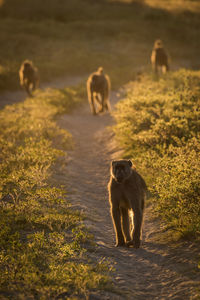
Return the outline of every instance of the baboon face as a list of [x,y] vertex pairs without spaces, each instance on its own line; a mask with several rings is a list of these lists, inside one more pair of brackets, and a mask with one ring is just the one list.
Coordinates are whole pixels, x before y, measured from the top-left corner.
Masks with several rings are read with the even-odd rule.
[[131,176],[132,172],[132,162],[129,160],[119,160],[117,161],[112,161],[111,168],[111,174],[113,178],[114,178],[116,182],[121,183],[122,183]]

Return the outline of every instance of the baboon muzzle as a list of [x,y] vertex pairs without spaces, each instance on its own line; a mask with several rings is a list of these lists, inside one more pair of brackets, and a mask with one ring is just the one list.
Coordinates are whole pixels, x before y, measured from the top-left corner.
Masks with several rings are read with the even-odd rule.
[[124,181],[124,177],[122,176],[118,176],[117,175],[116,180],[118,183],[122,183]]

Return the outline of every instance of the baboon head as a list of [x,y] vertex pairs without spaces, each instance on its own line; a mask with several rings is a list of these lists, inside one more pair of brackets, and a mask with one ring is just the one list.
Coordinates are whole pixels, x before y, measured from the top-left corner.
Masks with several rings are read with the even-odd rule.
[[101,75],[105,74],[104,73],[103,67],[99,67],[97,71],[97,73],[99,73]]
[[132,172],[132,164],[131,160],[119,160],[115,161],[112,161],[111,166],[111,174],[114,179],[117,183],[122,183],[124,182],[131,176]]
[[32,68],[33,66],[31,61],[27,60],[25,61],[24,62],[24,69],[27,70]]
[[155,41],[154,45],[154,49],[163,48],[163,44],[162,40],[159,39]]

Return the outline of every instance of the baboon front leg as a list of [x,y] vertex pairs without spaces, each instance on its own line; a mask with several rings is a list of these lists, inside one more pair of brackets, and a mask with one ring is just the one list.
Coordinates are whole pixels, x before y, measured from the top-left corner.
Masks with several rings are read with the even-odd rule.
[[134,228],[132,236],[133,245],[135,248],[139,248],[140,246],[140,242],[141,232],[143,217],[143,213],[141,209],[138,209],[134,211]]
[[98,102],[98,106],[99,110],[98,108],[98,113],[102,112],[102,99],[100,94],[96,94],[96,99],[95,97],[97,104]]
[[125,237],[125,241],[126,243],[130,241],[131,239],[130,233],[130,229],[129,216],[128,209],[124,208],[121,208],[122,221],[122,225],[123,231]]
[[106,99],[105,104],[105,109],[109,112],[111,112],[111,108],[110,104],[109,99]]
[[124,237],[122,232],[121,223],[121,218],[120,211],[119,207],[116,207],[111,209],[111,213],[114,227],[116,235],[116,245],[115,245],[116,247],[125,245]]
[[32,91],[35,91],[37,85],[35,80],[32,84]]

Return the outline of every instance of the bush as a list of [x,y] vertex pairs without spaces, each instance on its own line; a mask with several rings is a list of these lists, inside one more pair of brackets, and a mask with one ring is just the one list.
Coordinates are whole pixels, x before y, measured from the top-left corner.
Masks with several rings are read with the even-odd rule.
[[141,83],[136,83],[131,87],[126,99],[120,102],[117,106],[114,116],[117,122],[115,129],[116,137],[120,143],[126,150],[125,156],[130,156],[134,159],[146,176],[154,197],[155,210],[164,218],[168,225],[179,231],[185,236],[189,232],[194,235],[200,233],[200,202],[200,192],[199,188],[200,182],[199,154],[200,146],[199,138],[200,118],[200,104],[199,100],[200,94],[200,72],[196,72],[182,70],[170,74],[158,81],[152,81],[151,76],[144,77]]
[[76,88],[62,90],[49,90],[37,93],[35,97],[14,105],[8,106],[0,112],[0,226],[0,268],[1,272],[0,281],[1,290],[0,295],[4,297],[15,299],[22,298],[52,299],[64,292],[70,295],[87,295],[90,289],[97,288],[105,288],[109,280],[109,266],[104,262],[89,262],[86,255],[84,244],[92,242],[92,237],[80,223],[82,219],[81,215],[76,211],[70,210],[70,206],[66,198],[66,191],[61,187],[52,186],[49,182],[52,172],[52,166],[58,157],[65,155],[61,149],[67,150],[72,147],[71,135],[66,131],[58,127],[55,122],[55,115],[68,112],[82,101],[82,88]]

